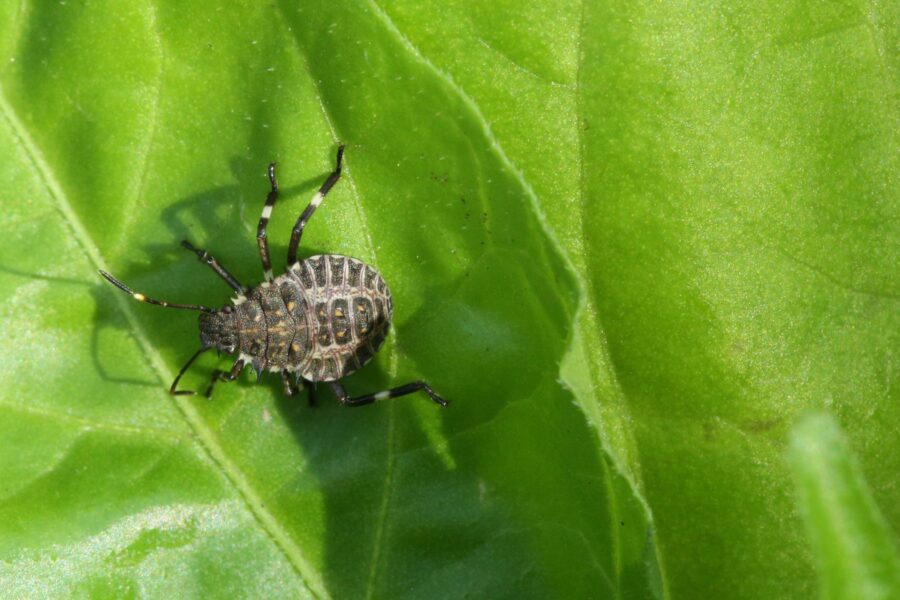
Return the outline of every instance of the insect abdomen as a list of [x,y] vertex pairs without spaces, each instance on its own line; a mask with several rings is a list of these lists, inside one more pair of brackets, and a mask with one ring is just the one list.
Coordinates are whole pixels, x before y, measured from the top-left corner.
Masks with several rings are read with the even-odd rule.
[[295,368],[303,378],[313,381],[332,381],[356,371],[370,360],[382,345],[388,333],[392,311],[392,301],[389,289],[378,271],[371,266],[350,257],[338,255],[321,255],[311,257],[292,266],[288,273],[302,287],[310,312],[309,354]]
[[275,371],[294,368],[304,361],[309,351],[309,331],[308,306],[302,287],[290,277],[279,277],[275,282],[262,284],[248,293],[245,299],[236,306],[236,327],[241,356],[258,371],[265,369]]

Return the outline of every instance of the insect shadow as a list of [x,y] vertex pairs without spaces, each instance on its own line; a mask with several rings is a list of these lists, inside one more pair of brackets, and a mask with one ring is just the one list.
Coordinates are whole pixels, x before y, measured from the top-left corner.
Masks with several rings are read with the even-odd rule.
[[[256,223],[265,198],[264,169],[241,158],[233,158],[230,165],[236,184],[214,187],[169,203],[160,213],[159,218],[171,235],[168,242],[151,242],[140,247],[148,261],[145,265],[135,264],[116,265],[114,272],[121,279],[151,296],[175,302],[196,303],[216,307],[228,304],[233,292],[190,252],[181,247],[181,240],[187,240],[206,249],[217,257],[245,285],[256,286],[262,279],[255,237]],[[188,357],[199,345],[196,312],[152,309],[144,310],[134,307],[154,346],[167,357]],[[110,367],[99,357],[103,354],[102,331],[106,327],[129,328],[110,292],[110,286],[99,278],[92,290],[97,306],[91,344],[95,367],[105,379],[122,383],[149,383],[110,374]],[[306,197],[321,181],[321,175],[281,189],[283,198]],[[273,240],[270,246],[276,256],[285,255],[287,244]],[[240,378],[233,385],[248,386],[252,380]],[[209,368],[208,359],[198,369]],[[258,176],[248,177],[249,171]]]
[[[89,280],[72,278],[27,271],[0,264],[0,272],[6,273],[25,280],[38,280],[45,281],[56,288],[62,293],[76,293],[80,295],[86,291],[92,295],[98,315],[102,314],[99,307],[112,305],[104,290]],[[97,372],[103,380],[117,383],[142,386],[156,386],[158,382],[147,380],[138,379],[126,374],[116,373],[109,361],[102,360],[100,354],[101,344],[100,340],[101,334],[100,327],[90,327],[90,338],[87,343],[91,358]],[[79,288],[78,292],[72,292],[72,288]]]

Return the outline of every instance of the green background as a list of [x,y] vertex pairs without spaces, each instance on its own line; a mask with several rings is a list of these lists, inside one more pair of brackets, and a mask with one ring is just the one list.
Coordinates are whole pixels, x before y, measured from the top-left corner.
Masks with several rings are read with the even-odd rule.
[[[0,3],[0,578],[0,597],[710,598],[898,597],[900,505],[900,211],[898,139],[898,4],[885,2],[419,2],[211,2],[7,1]],[[345,173],[305,232],[302,253],[347,253],[379,266],[395,296],[395,328],[376,361],[344,382],[356,394],[423,377],[453,403],[444,411],[419,395],[356,410],[340,407],[324,389],[317,408],[282,396],[277,376],[220,385],[213,400],[166,395],[172,376],[198,345],[195,314],[137,304],[98,278],[104,268],[151,297],[221,306],[230,290],[177,244],[184,237],[209,250],[246,285],[262,278],[253,236],[267,189],[265,165],[277,160],[282,194],[269,229],[277,269],[281,269],[292,223],[333,165],[337,143],[347,144]],[[184,379],[187,388],[203,387],[211,369],[230,364],[210,354]]]

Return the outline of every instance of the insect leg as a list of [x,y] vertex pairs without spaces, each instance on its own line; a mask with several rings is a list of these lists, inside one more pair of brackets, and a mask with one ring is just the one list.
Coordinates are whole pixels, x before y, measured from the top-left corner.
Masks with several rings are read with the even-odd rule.
[[171,385],[169,391],[170,395],[194,395],[196,392],[188,390],[177,390],[177,385],[181,378],[197,358],[203,353],[211,349],[211,347],[203,347],[194,354],[180,370]]
[[283,390],[286,396],[292,396],[304,389],[306,389],[308,394],[308,402],[309,406],[316,406],[315,382],[308,382],[296,375],[293,384],[289,381],[288,375],[288,371],[281,371],[282,376]]
[[105,271],[100,270],[99,273],[108,281],[118,288],[138,301],[170,308],[197,310],[210,313],[215,311],[211,308],[201,305],[193,305],[172,303],[165,301],[161,301],[150,298],[141,293],[135,292],[123,283]]
[[347,393],[338,381],[331,381],[330,385],[341,403],[348,406],[360,406],[372,403],[376,401],[384,400],[409,394],[423,389],[433,401],[442,406],[447,406],[448,402],[437,394],[424,381],[416,381],[400,386],[373,394],[368,394],[352,398]]
[[339,145],[337,153],[336,165],[335,170],[331,173],[307,206],[298,219],[293,228],[288,251],[288,265],[292,265],[297,262],[297,254],[300,241],[304,227],[311,217],[313,213],[340,177],[344,145]]
[[273,281],[273,276],[267,238],[267,225],[278,196],[278,188],[275,173],[275,163],[270,163],[268,169],[268,177],[271,185],[271,189],[268,195],[258,224],[257,235],[257,240],[266,281]]
[[208,398],[210,398],[214,387],[217,381],[225,381],[227,382],[234,381],[240,373],[245,364],[243,360],[239,359],[233,365],[229,372],[217,369],[213,371],[210,382],[204,394]]
[[284,394],[289,397],[293,396],[296,392],[295,388],[291,384],[288,371],[284,370],[281,373]]
[[215,258],[206,251],[193,246],[188,240],[184,240],[180,243],[184,248],[195,253],[200,261],[204,262],[231,287],[240,294],[244,294],[246,290]]

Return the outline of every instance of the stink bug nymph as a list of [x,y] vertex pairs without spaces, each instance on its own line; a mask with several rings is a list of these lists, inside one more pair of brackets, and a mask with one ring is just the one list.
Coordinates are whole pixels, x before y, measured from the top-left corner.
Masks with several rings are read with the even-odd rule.
[[422,380],[374,393],[351,398],[339,381],[369,362],[382,345],[389,331],[393,306],[391,294],[381,274],[370,265],[350,257],[336,254],[319,255],[298,261],[297,252],[304,228],[314,212],[340,177],[344,147],[339,145],[335,167],[296,222],[293,228],[287,255],[289,267],[282,275],[274,278],[268,249],[267,225],[278,196],[274,162],[267,169],[271,187],[257,227],[257,239],[265,280],[253,289],[243,286],[210,254],[185,240],[181,245],[195,254],[236,292],[230,304],[217,309],[195,304],[179,304],[156,300],[135,291],[103,270],[100,274],[118,288],[139,301],[165,307],[199,311],[200,348],[179,371],[169,390],[172,395],[188,395],[196,392],[177,389],[178,382],[198,356],[212,349],[238,356],[229,371],[214,370],[204,394],[209,398],[217,381],[234,381],[246,365],[251,365],[258,375],[265,370],[281,373],[284,392],[290,396],[304,383],[328,382],[342,404],[358,406],[423,390],[436,403],[444,407],[448,403]]

